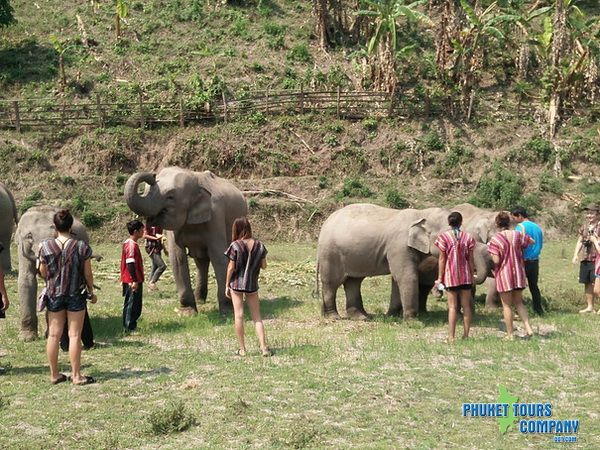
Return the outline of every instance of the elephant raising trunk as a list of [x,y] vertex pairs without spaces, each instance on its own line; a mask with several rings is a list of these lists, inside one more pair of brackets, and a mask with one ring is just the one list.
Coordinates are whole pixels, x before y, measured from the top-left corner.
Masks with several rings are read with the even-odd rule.
[[[124,194],[130,208],[134,212],[140,215],[148,217],[154,217],[161,211],[163,204],[157,184],[155,174],[147,172],[141,172],[135,174],[129,178],[125,186]],[[138,187],[143,181],[149,185],[142,196],[138,193]]]

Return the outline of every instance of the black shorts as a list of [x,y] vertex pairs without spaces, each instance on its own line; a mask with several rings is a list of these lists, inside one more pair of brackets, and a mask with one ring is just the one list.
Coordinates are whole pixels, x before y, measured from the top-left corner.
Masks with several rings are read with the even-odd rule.
[[452,292],[464,290],[471,290],[473,286],[470,284],[466,284],[462,285],[449,287],[446,287],[447,290]]
[[54,298],[47,297],[46,306],[49,312],[59,312],[65,310],[72,312],[76,312],[84,310],[86,307],[86,297],[82,295],[78,294],[79,295],[67,296],[61,296]]
[[581,261],[580,265],[579,278],[579,283],[586,284],[590,284],[595,282],[595,272],[594,261]]

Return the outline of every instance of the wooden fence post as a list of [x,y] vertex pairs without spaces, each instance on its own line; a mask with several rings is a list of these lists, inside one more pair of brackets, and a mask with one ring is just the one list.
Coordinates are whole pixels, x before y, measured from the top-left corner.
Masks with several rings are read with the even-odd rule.
[[102,128],[105,126],[105,119],[103,110],[101,106],[101,102],[100,95],[96,93],[96,106],[99,126]]
[[341,87],[337,86],[336,99],[336,113],[338,120],[340,117],[340,88]]
[[140,123],[140,127],[143,128],[145,127],[145,120],[143,108],[143,94],[141,90],[139,92],[139,109]]
[[185,127],[185,123],[184,106],[184,101],[182,97],[180,95],[179,102],[179,124],[181,128]]
[[304,114],[304,93],[303,86],[301,83],[300,88],[300,95],[299,99],[300,103],[300,114]]
[[13,105],[15,116],[16,132],[21,133],[20,113],[19,108],[19,103],[17,100],[13,101]]
[[224,112],[224,122],[227,123],[228,121],[228,110],[226,97],[224,91],[222,91],[222,97]]

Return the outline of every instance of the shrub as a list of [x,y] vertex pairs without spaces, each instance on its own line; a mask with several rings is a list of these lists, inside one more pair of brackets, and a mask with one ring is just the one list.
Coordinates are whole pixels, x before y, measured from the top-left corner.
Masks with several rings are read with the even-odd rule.
[[291,49],[287,54],[287,58],[292,61],[301,62],[307,63],[312,61],[312,56],[308,48],[305,44],[298,44]]
[[123,186],[126,182],[128,178],[128,176],[124,174],[117,174],[115,177],[115,181],[118,187],[119,186]]
[[350,197],[371,197],[373,194],[373,192],[359,180],[348,178],[346,178],[343,183],[342,190],[335,196],[339,199]]
[[474,157],[474,153],[470,148],[465,148],[461,142],[455,142],[450,148],[446,155],[444,160],[437,165],[434,170],[435,175],[442,178],[452,176],[456,174],[456,169],[460,167],[461,164],[465,164],[471,162]]
[[469,202],[480,207],[509,209],[518,204],[523,204],[522,199],[522,189],[523,181],[520,176],[496,163],[489,172],[482,177],[473,195],[470,197]]
[[174,401],[153,412],[147,417],[150,424],[151,433],[158,435],[164,435],[176,432],[184,431],[192,426],[196,423],[196,419],[194,417],[187,409],[183,401]]
[[81,220],[84,225],[89,228],[97,228],[101,226],[104,222],[104,217],[94,212],[90,211],[86,211],[81,215]]
[[392,208],[397,209],[401,209],[408,208],[410,205],[408,201],[396,188],[391,188],[386,191],[385,200],[386,204]]
[[376,131],[378,127],[378,122],[376,118],[364,118],[362,122],[363,126],[369,131]]
[[433,130],[427,133],[423,138],[422,142],[425,149],[429,151],[438,152],[444,150],[444,142],[440,135],[437,131]]
[[328,145],[333,147],[338,145],[339,143],[338,137],[336,135],[332,134],[328,134],[324,136],[323,141]]
[[330,186],[329,180],[326,176],[322,175],[321,175],[318,180],[318,185],[319,189],[324,189]]
[[255,208],[259,205],[257,200],[253,199],[249,199],[248,202],[248,207],[251,208]]
[[36,206],[37,202],[43,198],[43,196],[42,192],[38,190],[34,190],[33,192],[26,197],[25,198],[21,204],[19,208],[20,213],[22,214],[32,207]]
[[523,147],[524,153],[529,160],[533,162],[540,160],[544,162],[548,162],[552,155],[554,149],[552,143],[542,138],[536,137],[527,142]]
[[81,194],[76,194],[71,201],[71,208],[73,212],[80,213],[84,211],[88,208],[89,204],[82,196]]
[[559,195],[563,193],[564,189],[561,179],[554,177],[549,171],[545,171],[540,174],[539,183],[539,190],[543,192],[547,192]]

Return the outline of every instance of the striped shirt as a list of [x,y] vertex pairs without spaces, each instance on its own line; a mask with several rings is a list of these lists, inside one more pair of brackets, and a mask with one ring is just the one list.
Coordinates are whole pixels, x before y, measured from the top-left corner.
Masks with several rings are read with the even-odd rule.
[[497,234],[493,237],[488,245],[488,252],[492,255],[499,257],[500,261],[494,271],[496,285],[498,292],[508,292],[517,289],[522,289],[527,286],[523,255],[523,249],[534,242],[530,237],[518,231],[505,230]]
[[39,261],[47,266],[47,278],[46,291],[49,298],[57,298],[63,296],[70,296],[79,295],[85,286],[84,269],[84,262],[92,257],[92,250],[85,242],[73,239],[70,239],[63,244],[55,239],[49,239],[42,242],[38,255]]
[[439,235],[434,244],[446,257],[445,271],[441,280],[444,285],[448,287],[452,287],[472,284],[473,280],[472,274],[472,270],[469,257],[475,246],[475,240],[469,233],[458,230],[449,230]]
[[235,263],[235,268],[230,280],[229,286],[232,290],[244,292],[255,292],[259,290],[258,279],[262,261],[268,253],[266,247],[258,240],[254,239],[254,244],[250,253],[246,244],[243,240],[237,240],[231,243],[225,254],[229,259]]

